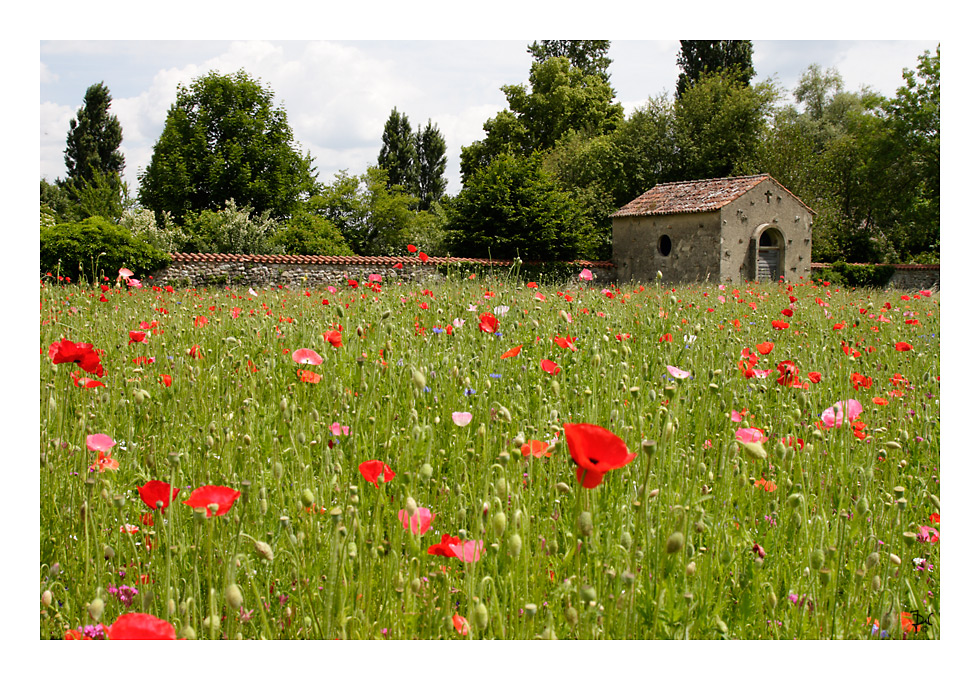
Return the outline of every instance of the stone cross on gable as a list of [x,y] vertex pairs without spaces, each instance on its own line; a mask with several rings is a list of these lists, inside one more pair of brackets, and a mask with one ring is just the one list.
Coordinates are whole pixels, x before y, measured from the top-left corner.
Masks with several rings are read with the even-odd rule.
[[769,202],[770,204],[770,199],[773,194],[772,193],[770,190],[767,190],[764,195],[765,195],[768,204]]

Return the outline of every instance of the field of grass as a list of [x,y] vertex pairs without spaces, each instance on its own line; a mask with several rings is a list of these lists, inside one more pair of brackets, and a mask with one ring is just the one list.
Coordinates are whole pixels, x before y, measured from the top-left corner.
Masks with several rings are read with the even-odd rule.
[[539,286],[508,276],[424,284],[360,281],[333,288],[172,290],[144,281],[141,287],[40,284],[40,639],[159,635],[203,639],[893,639],[940,638],[939,294],[844,289],[819,283],[679,286]]

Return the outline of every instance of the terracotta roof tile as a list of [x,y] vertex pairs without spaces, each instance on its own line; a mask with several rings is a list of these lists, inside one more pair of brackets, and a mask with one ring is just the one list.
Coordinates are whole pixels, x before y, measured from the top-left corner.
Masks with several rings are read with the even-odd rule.
[[[484,258],[430,257],[426,263],[415,257],[383,256],[336,256],[314,255],[263,255],[184,253],[172,253],[171,258],[174,263],[195,262],[249,262],[261,264],[302,264],[378,266],[392,267],[399,263],[412,266],[434,266],[458,263],[508,267],[513,264],[513,260],[493,260]],[[575,260],[572,265],[596,268],[615,268],[615,263],[604,261]],[[541,264],[537,262],[525,262],[526,265]]]
[[685,181],[659,184],[615,212],[611,217],[620,217],[685,213],[712,212],[718,210],[767,179],[772,181],[791,194],[768,174]]

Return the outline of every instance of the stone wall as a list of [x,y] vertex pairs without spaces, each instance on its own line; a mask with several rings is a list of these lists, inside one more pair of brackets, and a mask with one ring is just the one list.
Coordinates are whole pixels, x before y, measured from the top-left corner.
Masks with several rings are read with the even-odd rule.
[[[904,264],[875,266],[893,266],[895,270],[887,285],[888,287],[900,290],[940,290],[940,265]],[[823,270],[828,270],[832,265],[824,263],[812,263],[813,278],[819,278]]]
[[[270,286],[311,287],[331,285],[345,285],[350,278],[364,283],[372,275],[379,275],[383,281],[419,281],[444,279],[447,267],[475,267],[509,271],[514,262],[506,260],[430,257],[426,263],[413,257],[307,256],[179,253],[172,255],[173,260],[171,264],[153,274],[153,284],[197,287],[204,286],[242,286],[263,287]],[[613,284],[616,280],[615,267],[609,262],[577,261],[569,264],[589,270],[593,273],[592,285]]]

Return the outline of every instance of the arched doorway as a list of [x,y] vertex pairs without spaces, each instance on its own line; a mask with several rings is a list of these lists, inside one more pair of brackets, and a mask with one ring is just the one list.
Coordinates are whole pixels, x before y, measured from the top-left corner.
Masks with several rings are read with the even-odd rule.
[[758,241],[756,261],[756,281],[763,281],[778,280],[783,274],[783,260],[784,242],[781,233],[775,228],[767,228],[758,236]]

